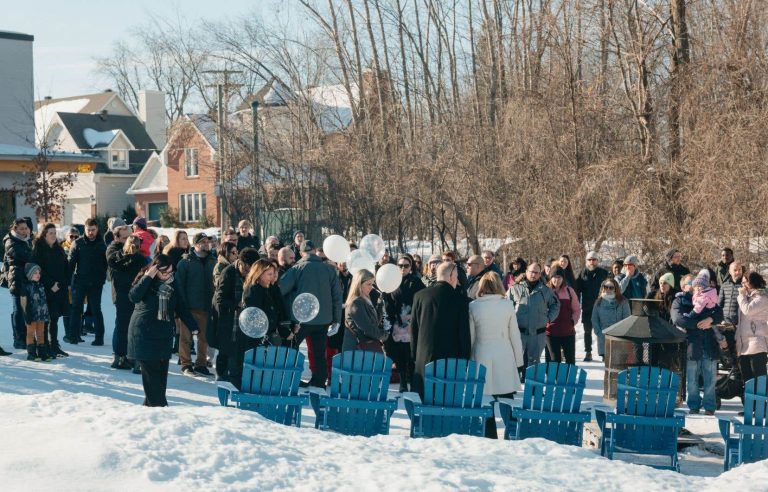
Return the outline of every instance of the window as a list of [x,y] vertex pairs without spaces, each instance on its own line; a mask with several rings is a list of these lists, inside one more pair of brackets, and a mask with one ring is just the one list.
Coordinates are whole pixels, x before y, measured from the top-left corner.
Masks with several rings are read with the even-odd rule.
[[206,206],[206,193],[190,193],[188,194],[179,194],[179,217],[182,222],[193,222],[201,220],[205,216]]
[[198,149],[189,148],[185,150],[185,177],[198,177]]
[[128,169],[129,165],[128,160],[128,150],[114,150],[109,153],[111,154],[110,161],[110,168],[115,169]]

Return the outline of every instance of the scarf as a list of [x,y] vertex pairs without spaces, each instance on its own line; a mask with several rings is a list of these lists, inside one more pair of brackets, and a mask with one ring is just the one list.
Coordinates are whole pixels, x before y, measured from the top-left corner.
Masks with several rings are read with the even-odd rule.
[[173,275],[171,275],[168,280],[163,282],[159,285],[157,290],[159,299],[159,303],[157,319],[163,321],[173,321],[169,312],[169,301],[173,294],[174,290],[172,286],[173,280]]

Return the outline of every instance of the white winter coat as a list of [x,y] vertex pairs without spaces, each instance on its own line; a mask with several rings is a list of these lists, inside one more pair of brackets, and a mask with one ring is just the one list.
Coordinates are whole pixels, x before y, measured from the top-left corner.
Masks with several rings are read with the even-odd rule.
[[487,368],[484,395],[497,395],[520,391],[521,385],[517,368],[524,364],[522,343],[517,321],[514,303],[500,295],[487,295],[472,301],[469,305],[470,330],[472,342],[471,358]]

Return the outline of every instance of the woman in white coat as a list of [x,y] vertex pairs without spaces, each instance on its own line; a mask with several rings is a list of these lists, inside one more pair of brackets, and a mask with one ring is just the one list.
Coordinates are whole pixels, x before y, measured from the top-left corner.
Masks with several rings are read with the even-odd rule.
[[[479,280],[478,298],[469,304],[470,333],[472,342],[471,359],[486,366],[486,381],[483,394],[491,395],[495,398],[504,397],[512,397],[514,393],[521,390],[519,370],[524,364],[522,344],[515,311],[514,304],[504,297],[503,287],[499,276],[494,272],[488,272]],[[486,437],[497,438],[495,419],[489,419],[486,423]]]

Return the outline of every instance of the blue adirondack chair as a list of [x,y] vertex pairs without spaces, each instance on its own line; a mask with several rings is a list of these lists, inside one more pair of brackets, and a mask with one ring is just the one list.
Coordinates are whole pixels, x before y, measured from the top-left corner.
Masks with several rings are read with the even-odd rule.
[[294,425],[300,428],[302,406],[308,402],[308,395],[299,395],[299,385],[305,359],[303,355],[293,348],[269,346],[252,349],[245,353],[241,388],[240,392],[232,384],[222,382],[218,384],[218,394],[221,405],[228,406],[230,400],[236,403],[237,408],[255,411],[270,420],[286,425]]
[[[744,463],[751,463],[768,458],[768,377],[764,376],[748,380],[745,384],[744,407],[743,422],[734,416],[728,420],[720,418],[719,425],[721,434],[725,441],[724,470],[728,470],[732,467]],[[731,424],[736,437],[731,436]]]
[[411,421],[410,437],[442,437],[454,434],[484,436],[485,420],[493,416],[493,408],[482,403],[486,369],[483,365],[473,361],[462,359],[442,359],[426,364],[424,378],[424,400],[419,399],[417,394],[403,396],[406,411]]
[[389,433],[390,418],[397,407],[397,402],[387,398],[392,364],[392,360],[381,353],[355,350],[342,352],[333,357],[331,375],[328,394],[314,392],[310,392],[310,402],[316,414],[315,427],[322,430],[330,430],[347,435],[370,436]]
[[603,408],[595,408],[596,419],[602,433],[601,442],[601,455],[613,459],[615,453],[669,456],[671,465],[655,467],[680,471],[677,452],[677,438],[685,422],[684,412],[674,410],[679,383],[679,377],[669,370],[657,367],[641,366],[627,369],[618,373],[617,402],[615,413]]
[[522,407],[515,407],[504,401],[499,401],[499,410],[505,425],[505,439],[518,440],[533,437],[543,438],[562,444],[582,446],[583,424],[591,420],[591,413],[579,411],[586,382],[586,371],[569,364],[550,362],[530,366],[526,369],[525,386]]

